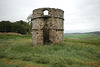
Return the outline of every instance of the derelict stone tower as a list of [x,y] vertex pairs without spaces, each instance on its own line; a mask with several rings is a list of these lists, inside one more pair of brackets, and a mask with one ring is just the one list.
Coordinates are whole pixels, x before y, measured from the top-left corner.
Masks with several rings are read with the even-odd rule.
[[[32,33],[33,31],[32,36],[32,41],[34,45],[43,45],[45,43],[52,43],[50,44],[58,43],[63,41],[63,35],[64,27],[63,29],[64,21],[63,23],[64,19],[64,11],[60,9],[50,8],[41,8],[37,9],[33,10],[32,18],[33,16],[32,21]],[[45,14],[46,11],[47,14]]]

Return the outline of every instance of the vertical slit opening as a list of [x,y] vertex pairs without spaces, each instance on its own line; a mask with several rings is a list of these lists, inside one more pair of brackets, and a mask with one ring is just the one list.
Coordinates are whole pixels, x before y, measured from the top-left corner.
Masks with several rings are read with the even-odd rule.
[[47,19],[44,19],[44,22],[45,24],[43,28],[43,43],[45,44],[49,43],[49,29],[47,23]]

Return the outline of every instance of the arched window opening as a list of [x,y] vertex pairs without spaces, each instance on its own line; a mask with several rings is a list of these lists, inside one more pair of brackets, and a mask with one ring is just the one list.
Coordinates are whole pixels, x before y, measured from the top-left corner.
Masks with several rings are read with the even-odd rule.
[[48,15],[49,11],[47,10],[46,9],[43,13],[45,14],[43,15]]

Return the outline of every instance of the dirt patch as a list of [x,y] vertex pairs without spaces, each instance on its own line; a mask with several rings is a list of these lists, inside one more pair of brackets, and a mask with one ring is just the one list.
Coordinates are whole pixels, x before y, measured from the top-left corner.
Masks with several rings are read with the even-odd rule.
[[3,45],[1,42],[0,45]]
[[6,33],[0,33],[0,35],[11,34],[18,35],[22,35],[19,33],[15,33],[10,32]]

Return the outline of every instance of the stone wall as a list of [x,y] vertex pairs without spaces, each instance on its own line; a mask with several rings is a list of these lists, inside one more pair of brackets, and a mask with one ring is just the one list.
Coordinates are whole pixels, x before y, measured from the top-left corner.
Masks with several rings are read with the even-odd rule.
[[[32,33],[33,31],[32,36],[34,46],[35,45],[43,45],[45,43],[52,43],[50,44],[58,43],[63,41],[63,34],[64,26],[63,28],[64,22],[62,21],[64,21],[63,17],[64,11],[60,9],[50,8],[41,8],[33,10],[33,12],[32,17],[33,15],[32,22]],[[48,10],[48,15],[44,15],[44,11],[47,10]]]

